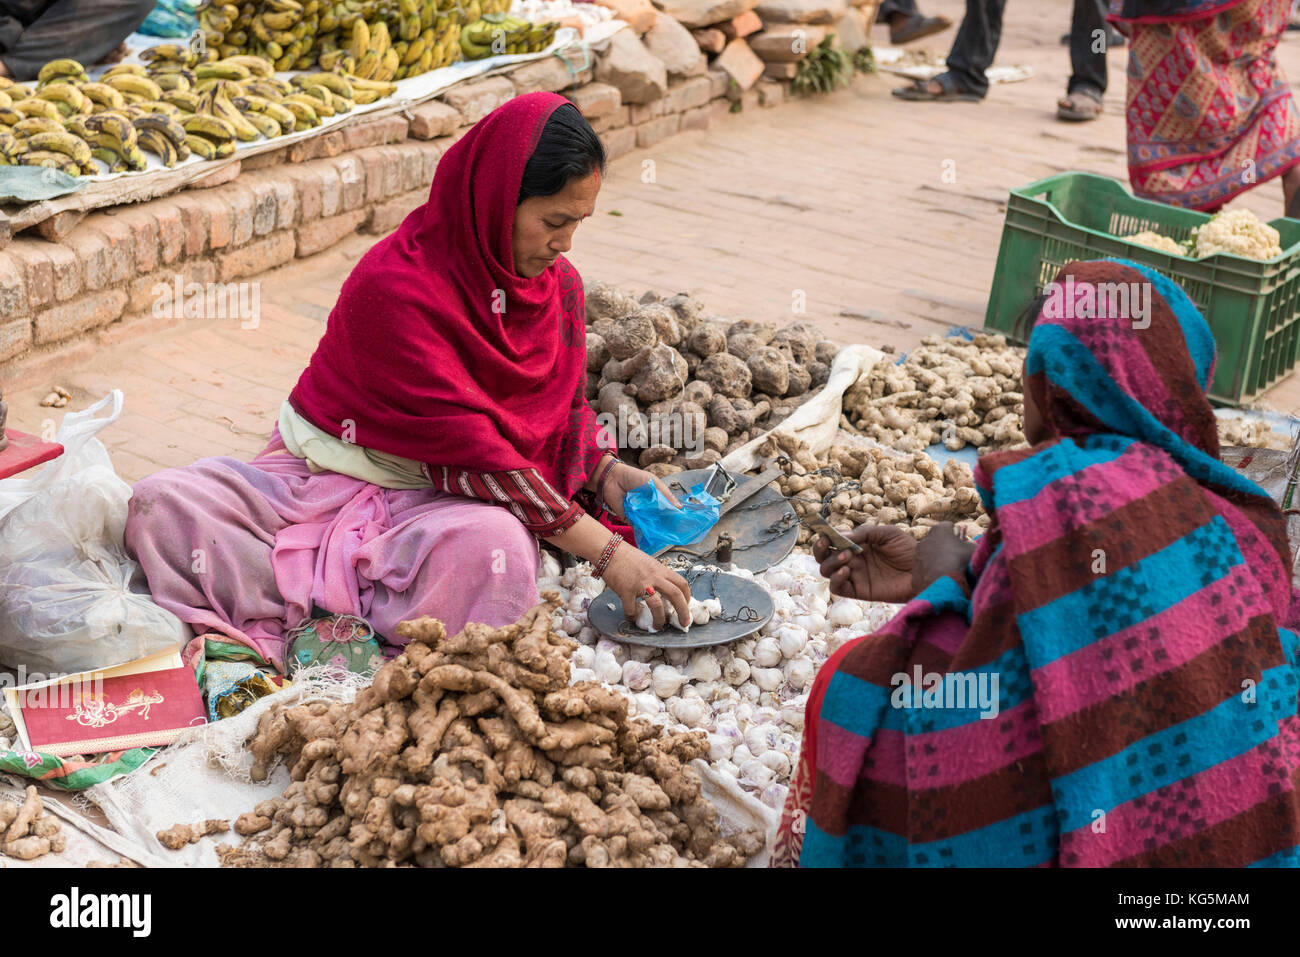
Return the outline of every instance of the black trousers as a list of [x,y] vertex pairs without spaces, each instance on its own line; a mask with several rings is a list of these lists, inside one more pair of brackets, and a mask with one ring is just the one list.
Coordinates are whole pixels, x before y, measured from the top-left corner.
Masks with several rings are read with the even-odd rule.
[[[960,90],[984,96],[988,90],[986,71],[993,61],[999,43],[1006,0],[967,0],[965,14],[947,61],[947,66]],[[1072,14],[1070,51],[1073,70],[1067,92],[1088,88],[1101,95],[1107,87],[1105,0],[1074,0]]]
[[0,60],[18,80],[35,79],[40,68],[48,61],[66,57],[76,59],[88,68],[115,48],[146,19],[155,4],[152,0],[17,0],[0,0]]

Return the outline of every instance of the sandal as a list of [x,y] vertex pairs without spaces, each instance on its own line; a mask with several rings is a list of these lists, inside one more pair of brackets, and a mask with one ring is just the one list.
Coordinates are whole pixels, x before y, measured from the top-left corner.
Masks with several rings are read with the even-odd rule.
[[1069,93],[1059,101],[1057,115],[1060,120],[1075,122],[1080,122],[1094,120],[1101,116],[1103,109],[1103,104],[1100,96],[1089,91],[1081,89]]
[[[892,95],[901,99],[913,101],[952,102],[980,102],[983,98],[976,94],[958,90],[950,73],[942,73],[928,80],[915,79],[910,87],[897,88],[892,91]],[[929,89],[929,84],[934,82],[942,89],[938,92]]]
[[910,17],[898,28],[890,27],[890,42],[894,45],[900,45],[920,39],[943,31],[951,26],[951,21],[945,17],[927,17],[918,13]]

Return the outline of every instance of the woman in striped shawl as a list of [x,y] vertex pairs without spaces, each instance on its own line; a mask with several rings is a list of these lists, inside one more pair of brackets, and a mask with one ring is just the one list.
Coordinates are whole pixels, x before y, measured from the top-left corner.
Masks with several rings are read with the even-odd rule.
[[1150,293],[1148,315],[1075,317],[1073,308],[1044,311],[1032,332],[1025,369],[1026,430],[1033,447],[983,456],[974,475],[992,524],[972,555],[934,531],[915,548],[884,529],[863,527],[854,536],[868,546],[860,558],[817,550],[834,592],[851,597],[911,600],[885,629],[847,644],[826,662],[809,697],[803,746],[773,863],[808,866],[1295,866],[1300,860],[1300,721],[1297,717],[1297,635],[1286,628],[1291,619],[1290,555],[1281,512],[1262,490],[1220,462],[1215,418],[1205,393],[1213,375],[1214,345],[1208,326],[1180,288],[1153,271],[1125,261],[1066,265],[1076,291],[1111,282],[1136,283]]

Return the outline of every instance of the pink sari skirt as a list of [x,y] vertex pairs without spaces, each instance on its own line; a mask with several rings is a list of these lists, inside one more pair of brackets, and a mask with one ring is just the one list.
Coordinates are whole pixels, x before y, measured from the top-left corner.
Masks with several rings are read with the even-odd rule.
[[313,605],[330,613],[360,616],[392,644],[398,622],[427,615],[442,619],[451,634],[473,620],[497,627],[513,622],[537,602],[538,543],[532,534],[503,507],[430,489],[391,490],[333,472],[313,473],[304,461],[287,452],[276,431],[269,446],[250,463],[219,456],[148,476],[134,486],[125,532],[127,550],[141,564],[155,600],[201,633],[245,645],[282,669],[283,635],[312,614]]

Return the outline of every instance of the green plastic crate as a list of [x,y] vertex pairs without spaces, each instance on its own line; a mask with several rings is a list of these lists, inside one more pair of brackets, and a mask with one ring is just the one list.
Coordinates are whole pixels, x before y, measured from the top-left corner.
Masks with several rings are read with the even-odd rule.
[[1024,343],[1035,318],[1026,311],[1068,261],[1123,258],[1151,266],[1180,284],[1204,315],[1216,340],[1218,358],[1210,395],[1216,402],[1233,405],[1249,402],[1290,372],[1300,357],[1300,221],[1280,217],[1269,223],[1280,232],[1283,254],[1265,262],[1222,253],[1196,260],[1165,253],[1119,238],[1150,229],[1180,242],[1211,215],[1134,197],[1116,179],[1070,171],[1010,191],[996,270],[984,325]]

